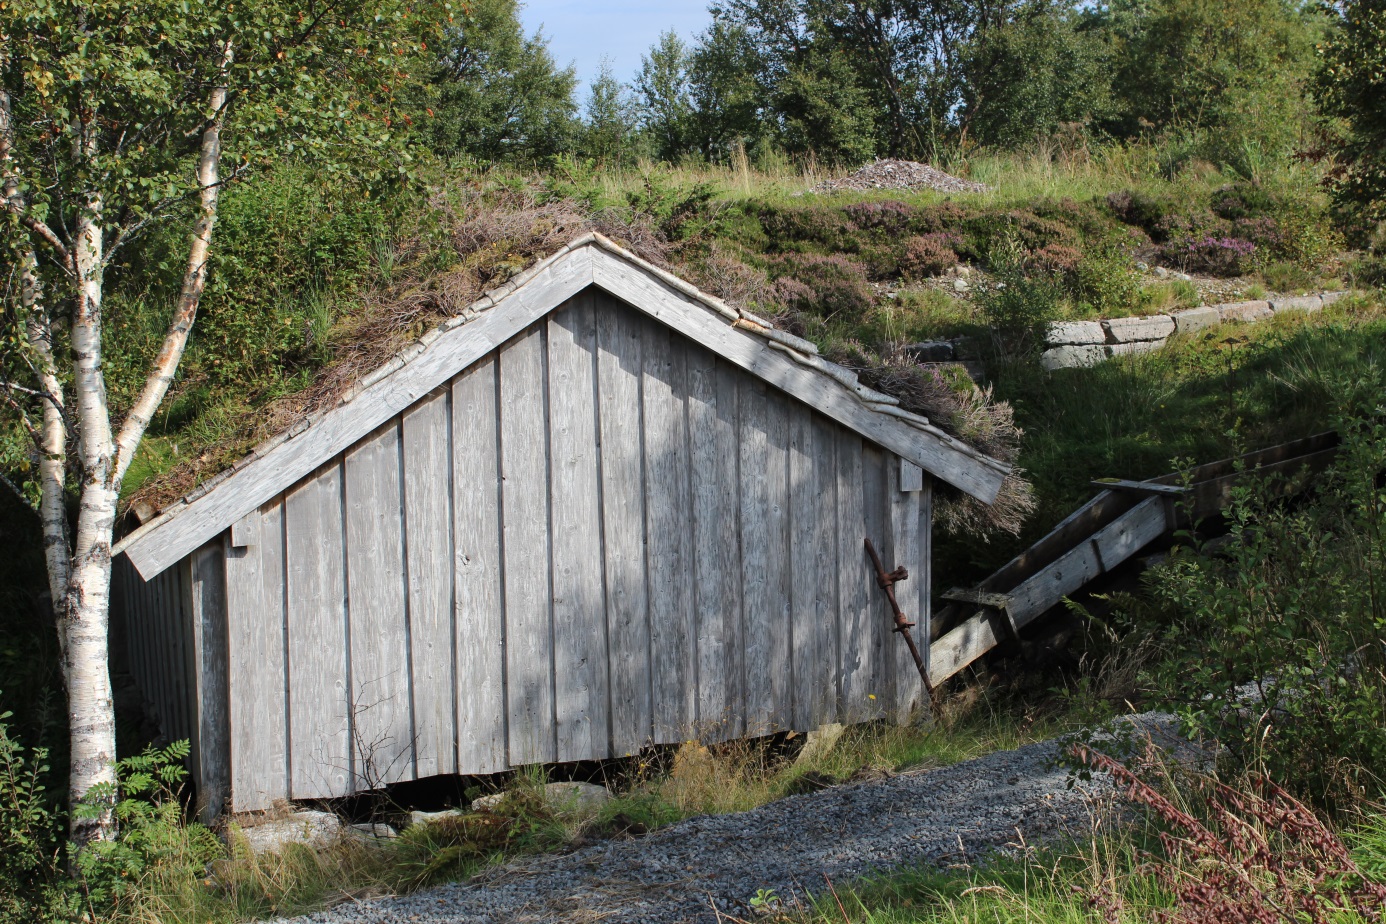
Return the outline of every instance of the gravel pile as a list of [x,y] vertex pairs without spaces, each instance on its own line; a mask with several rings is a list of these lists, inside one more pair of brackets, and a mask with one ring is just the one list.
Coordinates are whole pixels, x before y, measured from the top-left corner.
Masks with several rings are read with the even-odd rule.
[[[746,813],[692,818],[639,839],[604,841],[564,855],[526,858],[462,883],[374,901],[345,905],[294,920],[299,924],[501,924],[505,922],[623,922],[653,924],[717,921],[719,913],[751,918],[748,901],[761,889],[774,889],[782,900],[802,899],[874,871],[923,863],[938,866],[974,860],[992,851],[1090,831],[1095,818],[1109,812],[1115,796],[1109,783],[1101,779],[1068,787],[1068,772],[1057,764],[1059,744],[1051,741],[993,754],[947,768],[904,773],[882,780],[837,786],[812,794],[786,798]],[[1172,741],[1173,717],[1150,714],[1133,720],[1158,740]]]
[[827,193],[839,191],[857,191],[879,189],[930,189],[941,192],[985,192],[988,188],[983,184],[962,179],[949,175],[926,164],[902,160],[879,160],[862,167],[853,173],[843,178],[828,180],[813,187],[812,192]]

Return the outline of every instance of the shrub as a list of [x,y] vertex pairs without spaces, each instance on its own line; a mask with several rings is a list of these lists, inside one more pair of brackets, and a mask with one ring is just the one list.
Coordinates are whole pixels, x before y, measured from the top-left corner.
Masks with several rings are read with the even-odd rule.
[[1083,258],[1083,253],[1078,249],[1064,244],[1048,244],[1027,256],[1026,261],[1027,269],[1036,273],[1045,274],[1063,280],[1066,285],[1073,279]]
[[1140,300],[1141,278],[1129,254],[1115,243],[1090,247],[1083,253],[1072,274],[1072,291],[1077,300],[1097,314],[1105,316],[1133,310]]
[[[1249,778],[1245,787],[1234,788],[1211,780],[1196,780],[1194,786],[1203,804],[1190,812],[1117,760],[1078,746],[1074,752],[1085,765],[1110,774],[1131,800],[1150,812],[1163,829],[1158,832],[1164,855],[1151,858],[1154,874],[1173,898],[1174,907],[1156,918],[1174,924],[1259,924],[1282,921],[1330,924],[1353,914],[1353,920],[1378,920],[1386,895],[1386,886],[1365,876],[1340,838],[1312,811],[1276,784],[1258,776]],[[1119,897],[1108,894],[1094,897],[1107,920],[1117,920],[1121,910]],[[1177,785],[1167,777],[1159,781],[1169,790]]]
[[48,893],[59,874],[61,863],[61,818],[45,791],[44,781],[48,774],[47,753],[40,748],[27,755],[24,746],[10,737],[6,722],[13,716],[0,712],[0,924],[26,924],[47,918]]
[[[1386,420],[1348,417],[1338,426],[1345,439],[1334,470],[1313,502],[1295,509],[1276,499],[1273,489],[1238,488],[1225,515],[1231,530],[1223,557],[1200,556],[1187,549],[1178,551],[1149,579],[1152,596],[1169,610],[1164,636],[1172,657],[1154,679],[1190,729],[1224,743],[1236,764],[1264,767],[1273,778],[1287,782],[1297,795],[1332,808],[1352,802],[1378,786],[1386,757],[1386,601],[1379,590],[1386,575],[1386,498],[1376,477],[1386,445]],[[1333,384],[1336,393],[1375,402],[1371,387],[1348,382]]]
[[993,250],[988,259],[995,280],[994,284],[978,291],[977,300],[984,317],[1010,345],[1024,348],[1032,342],[1032,335],[1045,325],[1062,314],[1064,291],[1061,281],[1048,276],[1026,273],[1026,253],[1015,239],[1007,239]]
[[825,256],[791,254],[771,261],[770,272],[778,281],[788,277],[799,285],[777,287],[787,307],[822,317],[844,315],[849,319],[862,317],[871,307],[873,301],[863,264],[840,255]]
[[940,233],[912,237],[905,242],[899,261],[900,274],[907,279],[920,279],[940,275],[958,263],[958,257],[952,246],[954,239],[951,235]]
[[881,233],[893,236],[903,234],[912,226],[915,210],[910,206],[902,202],[890,200],[853,203],[842,209],[846,216],[861,230]]
[[831,250],[855,251],[859,245],[858,239],[859,229],[841,209],[824,206],[786,207],[767,206],[760,214],[761,225],[773,246],[779,249],[788,249],[783,244],[795,242],[809,242]]

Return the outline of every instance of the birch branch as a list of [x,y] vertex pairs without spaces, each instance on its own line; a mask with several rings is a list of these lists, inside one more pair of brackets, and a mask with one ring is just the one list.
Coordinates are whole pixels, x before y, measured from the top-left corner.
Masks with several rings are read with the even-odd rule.
[[188,263],[179,300],[167,335],[139,397],[122,424],[115,445],[114,485],[119,485],[152,418],[167,393],[184,352],[206,281],[207,265],[221,184],[219,178],[221,147],[221,131],[224,121],[229,70],[233,59],[233,48],[229,40],[222,45],[220,68],[222,80],[210,93],[208,110],[218,115],[203,132],[198,167],[198,178],[201,214],[191,240]]

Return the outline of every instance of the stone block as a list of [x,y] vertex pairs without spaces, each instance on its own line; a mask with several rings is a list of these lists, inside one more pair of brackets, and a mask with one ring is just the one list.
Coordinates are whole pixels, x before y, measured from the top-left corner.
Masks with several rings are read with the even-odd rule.
[[1325,307],[1332,304],[1337,301],[1350,295],[1351,293],[1347,291],[1338,291],[1334,292],[1324,292],[1320,297],[1322,303]]
[[1074,344],[1078,345],[1091,344],[1104,344],[1107,338],[1101,323],[1097,321],[1070,321],[1051,323],[1046,334],[1046,342],[1051,345]]
[[955,357],[954,345],[948,341],[925,341],[906,345],[905,350],[916,362],[945,362],[952,361]]
[[1113,344],[1109,347],[1110,353],[1113,357],[1118,356],[1138,354],[1152,351],[1164,345],[1165,340],[1137,341]]
[[1085,367],[1098,364],[1109,357],[1108,347],[1104,345],[1082,344],[1078,345],[1063,345],[1046,350],[1041,356],[1041,365],[1047,370],[1076,367]]
[[1321,297],[1317,295],[1308,295],[1310,296],[1284,297],[1271,300],[1270,306],[1274,313],[1288,312],[1313,312],[1321,310],[1323,303]]
[[1109,342],[1118,343],[1128,343],[1161,340],[1167,337],[1175,331],[1175,321],[1169,315],[1154,315],[1146,317],[1129,317],[1106,320],[1101,322],[1108,335]]
[[1218,308],[1210,306],[1202,306],[1177,312],[1172,315],[1176,330],[1181,333],[1191,333],[1221,324],[1221,319]]
[[1258,300],[1222,304],[1215,306],[1218,310],[1221,319],[1225,322],[1251,322],[1263,320],[1273,315],[1268,302]]

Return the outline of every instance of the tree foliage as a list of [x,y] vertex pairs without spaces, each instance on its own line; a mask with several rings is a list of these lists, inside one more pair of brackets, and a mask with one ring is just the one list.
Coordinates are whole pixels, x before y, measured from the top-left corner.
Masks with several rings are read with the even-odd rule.
[[1349,167],[1335,186],[1338,200],[1358,215],[1369,236],[1374,230],[1378,248],[1383,244],[1380,228],[1386,221],[1386,3],[1381,0],[1351,0],[1341,5],[1337,28],[1323,45],[1321,65],[1316,82],[1317,96],[1326,114],[1343,120],[1347,126],[1347,137],[1342,153]]
[[519,19],[517,0],[476,0],[465,5],[446,32],[431,83],[436,106],[432,130],[433,148],[444,155],[468,154],[481,159],[535,162],[571,147],[576,137],[575,70],[556,66],[543,33],[527,36]]

